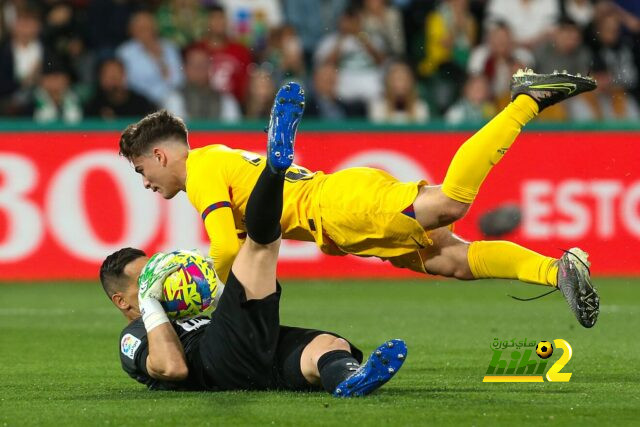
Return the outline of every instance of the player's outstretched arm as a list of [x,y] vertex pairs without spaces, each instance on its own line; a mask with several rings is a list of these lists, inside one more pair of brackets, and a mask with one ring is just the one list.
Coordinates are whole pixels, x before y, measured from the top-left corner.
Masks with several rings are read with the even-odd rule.
[[143,270],[138,280],[139,287],[138,298],[141,315],[146,330],[149,350],[146,362],[146,367],[149,375],[153,378],[168,381],[178,381],[186,379],[188,375],[188,368],[182,345],[166,314],[160,302],[163,294],[163,284],[168,276],[177,270],[180,266],[170,264],[171,257],[159,252],[151,258]]

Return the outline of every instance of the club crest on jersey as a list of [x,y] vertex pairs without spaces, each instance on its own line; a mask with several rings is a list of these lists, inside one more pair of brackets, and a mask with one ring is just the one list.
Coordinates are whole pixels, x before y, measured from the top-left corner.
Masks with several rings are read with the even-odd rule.
[[136,351],[141,344],[141,340],[137,338],[130,334],[125,334],[121,341],[121,352],[126,356],[133,360]]

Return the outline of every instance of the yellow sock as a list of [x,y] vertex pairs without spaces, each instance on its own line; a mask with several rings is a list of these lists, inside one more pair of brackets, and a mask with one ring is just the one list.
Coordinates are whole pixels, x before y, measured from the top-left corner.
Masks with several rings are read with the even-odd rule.
[[511,242],[505,241],[476,241],[471,243],[468,252],[468,261],[473,276],[478,279],[485,278],[517,279],[524,282],[550,286],[557,286],[557,275],[558,269],[556,259],[544,256]]
[[465,203],[472,203],[476,196],[482,183],[491,169],[503,156],[513,143],[524,125],[538,114],[538,107],[535,101],[528,96],[518,96],[514,101],[462,145],[457,151],[450,164],[442,186],[443,193],[453,199]]

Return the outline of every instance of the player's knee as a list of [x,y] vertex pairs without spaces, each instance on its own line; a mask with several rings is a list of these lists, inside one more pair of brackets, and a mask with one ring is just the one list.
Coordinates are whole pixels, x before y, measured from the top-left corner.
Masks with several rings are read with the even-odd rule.
[[468,249],[469,245],[467,243],[458,245],[449,248],[450,252],[449,256],[452,266],[452,277],[461,280],[471,280],[474,278],[469,266],[468,257]]
[[333,337],[333,340],[331,341],[330,346],[329,345],[331,351],[336,350],[341,350],[350,351],[350,344],[345,339],[337,337]]
[[426,229],[433,229],[451,224],[465,216],[468,210],[470,205],[450,198],[441,191],[441,186],[429,186],[422,187],[414,203],[416,218],[421,225]]
[[474,278],[470,270],[467,256],[469,244],[464,243],[454,245],[442,248],[437,256],[427,259],[425,266],[427,273],[440,276],[454,278],[461,280],[470,280]]
[[463,218],[469,210],[470,205],[459,201],[447,198],[447,202],[443,204],[443,215],[446,219],[448,223],[452,223]]
[[312,360],[316,363],[323,355],[331,351],[340,350],[350,351],[350,346],[348,342],[342,338],[337,337],[329,334],[322,334],[317,336],[311,341],[307,347],[310,351]]

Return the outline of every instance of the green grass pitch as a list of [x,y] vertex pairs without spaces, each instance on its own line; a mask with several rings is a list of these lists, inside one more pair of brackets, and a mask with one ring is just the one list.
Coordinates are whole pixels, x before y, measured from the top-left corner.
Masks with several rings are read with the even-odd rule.
[[[640,279],[601,279],[597,281],[602,303],[599,323],[591,330],[582,329],[575,321],[559,293],[529,303],[508,299],[507,293],[530,297],[546,289],[510,282],[398,281],[315,282],[285,281],[281,309],[282,323],[331,330],[350,339],[367,353],[387,338],[401,337],[407,341],[409,352],[405,365],[395,378],[375,394],[360,400],[340,400],[323,393],[238,392],[216,393],[188,393],[150,392],[126,376],[119,366],[119,335],[125,320],[110,304],[97,283],[0,284],[0,427],[30,425],[103,425],[107,426],[174,425],[423,425],[427,424],[484,425],[612,425],[635,424],[640,420],[640,335]],[[573,373],[570,383],[490,384],[481,382],[491,357],[490,345],[494,338],[565,339],[573,346],[573,357],[563,371]]]

